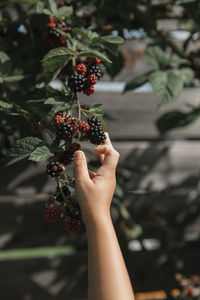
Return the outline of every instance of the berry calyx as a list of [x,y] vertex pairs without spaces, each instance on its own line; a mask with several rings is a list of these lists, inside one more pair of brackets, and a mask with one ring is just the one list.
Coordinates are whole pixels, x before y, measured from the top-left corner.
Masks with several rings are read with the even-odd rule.
[[78,73],[82,75],[85,75],[87,71],[87,67],[83,64],[78,64],[78,66],[77,64],[75,68]]
[[60,124],[64,122],[64,118],[60,115],[55,115],[54,118],[54,122],[56,125]]
[[96,75],[92,74],[88,76],[86,81],[88,85],[95,85],[98,81],[98,79]]
[[52,177],[56,177],[60,175],[60,173],[62,173],[64,169],[64,165],[63,167],[58,161],[56,162],[52,162],[48,164],[47,163],[46,170],[46,174],[51,176]]
[[87,85],[83,91],[83,93],[87,95],[88,96],[92,95],[92,93],[93,95],[95,90],[93,85],[89,85],[88,87]]
[[47,207],[46,207],[43,213],[43,216],[46,221],[51,222],[55,221],[57,217],[58,213],[57,208],[53,206],[49,206]]
[[100,64],[101,62],[101,58],[90,58],[90,63],[95,64]]
[[83,75],[79,74],[75,75],[77,74],[73,74],[69,77],[68,82],[68,86],[71,90],[71,91],[75,93],[83,91],[84,88],[85,78]]
[[79,126],[79,130],[83,133],[85,133],[89,131],[90,127],[90,126],[87,122],[83,121],[82,121]]
[[74,218],[70,218],[70,219],[66,221],[65,226],[65,230],[69,232],[78,232],[80,228],[80,221]]

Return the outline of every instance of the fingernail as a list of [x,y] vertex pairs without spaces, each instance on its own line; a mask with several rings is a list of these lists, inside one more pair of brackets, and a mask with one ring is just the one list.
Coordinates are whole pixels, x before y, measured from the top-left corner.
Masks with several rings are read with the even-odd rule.
[[82,158],[83,154],[81,151],[76,151],[74,154],[75,159],[79,159]]

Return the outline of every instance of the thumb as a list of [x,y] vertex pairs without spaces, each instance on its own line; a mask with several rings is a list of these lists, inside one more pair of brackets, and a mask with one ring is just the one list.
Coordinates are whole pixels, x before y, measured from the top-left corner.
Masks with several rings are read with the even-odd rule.
[[75,180],[79,182],[86,182],[90,179],[88,171],[87,163],[86,158],[84,152],[79,150],[74,153],[74,157],[75,175]]

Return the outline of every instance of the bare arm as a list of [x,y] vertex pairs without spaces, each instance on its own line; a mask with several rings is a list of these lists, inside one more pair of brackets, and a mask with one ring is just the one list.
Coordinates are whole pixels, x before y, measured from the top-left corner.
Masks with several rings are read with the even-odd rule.
[[132,287],[115,232],[110,215],[110,207],[116,183],[115,176],[115,169],[118,161],[119,155],[112,146],[112,145],[108,136],[104,145],[95,148],[95,152],[99,155],[102,165],[96,173],[88,171],[85,155],[82,151],[75,152],[75,159],[76,191],[83,215],[87,233],[88,241],[88,265],[89,287],[89,300],[133,300],[134,298]]

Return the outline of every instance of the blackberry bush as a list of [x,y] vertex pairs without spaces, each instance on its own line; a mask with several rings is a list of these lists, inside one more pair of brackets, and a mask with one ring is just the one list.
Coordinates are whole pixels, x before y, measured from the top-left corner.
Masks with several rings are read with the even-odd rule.
[[[101,104],[95,104],[91,105],[81,104],[77,94],[82,93],[88,96],[94,94],[94,86],[102,76],[100,64],[111,63],[110,49],[123,41],[122,38],[108,35],[103,39],[101,34],[88,30],[90,26],[85,19],[77,15],[75,9],[82,8],[83,1],[60,1],[58,5],[54,0],[47,1],[33,1],[26,8],[20,8],[26,12],[21,17],[19,13],[15,14],[19,19],[15,22],[7,12],[6,0],[0,15],[0,62],[1,77],[0,84],[1,99],[0,108],[1,117],[0,140],[3,132],[10,149],[6,154],[6,161],[7,166],[26,158],[35,162],[46,161],[46,174],[56,181],[56,189],[51,198],[47,201],[43,216],[47,221],[52,222],[59,216],[64,219],[64,225],[67,231],[74,232],[78,231],[81,223],[81,212],[74,192],[75,182],[69,171],[73,162],[74,152],[81,149],[81,141],[97,144],[103,143],[105,137],[102,123],[103,109]],[[20,136],[22,126],[31,132],[30,136]],[[13,139],[9,136],[17,131],[18,133],[16,143],[12,144]],[[61,84],[61,90],[54,88],[54,79]],[[10,118],[19,118],[19,122],[14,122],[10,125]],[[13,39],[12,47],[8,47],[8,54],[3,52]],[[10,33],[14,35],[8,38],[8,43],[3,39]],[[31,47],[24,48],[25,43]],[[12,10],[16,6],[13,2]],[[23,49],[22,55],[19,49]],[[37,53],[38,57],[32,57]],[[23,88],[23,93],[19,90]],[[82,24],[80,29],[78,25]]]

